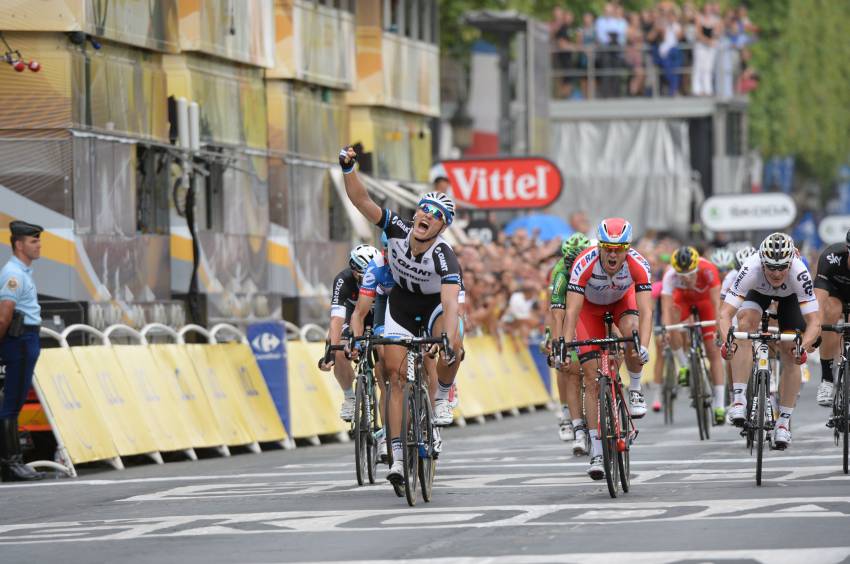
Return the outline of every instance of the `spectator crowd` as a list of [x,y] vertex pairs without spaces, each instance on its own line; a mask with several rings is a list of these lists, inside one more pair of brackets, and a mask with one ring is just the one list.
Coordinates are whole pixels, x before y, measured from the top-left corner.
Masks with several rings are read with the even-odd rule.
[[721,10],[720,2],[706,1],[699,9],[692,1],[680,5],[670,0],[661,0],[654,8],[636,12],[628,12],[617,2],[606,3],[602,14],[583,13],[580,20],[570,9],[555,7],[550,28],[553,53],[552,64],[556,98],[567,99],[687,95],[729,97],[750,92],[758,85],[758,75],[751,65],[750,45],[755,41],[758,30],[749,18],[745,5]]

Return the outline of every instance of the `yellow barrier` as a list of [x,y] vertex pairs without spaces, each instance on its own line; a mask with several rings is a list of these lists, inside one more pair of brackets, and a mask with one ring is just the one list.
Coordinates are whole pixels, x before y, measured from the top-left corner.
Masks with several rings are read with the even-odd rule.
[[168,344],[157,344],[148,346],[151,355],[155,360],[158,370],[168,383],[184,417],[188,424],[187,430],[190,435],[192,444],[195,448],[216,447],[225,444],[219,425],[203,386],[199,380],[191,360],[188,356],[184,345]]
[[112,349],[143,410],[148,416],[148,423],[158,446],[160,451],[171,451],[186,450],[198,445],[194,444],[189,422],[175,392],[175,387],[170,385],[167,374],[159,368],[148,347],[131,345],[114,345]]
[[239,400],[239,394],[236,383],[230,373],[230,368],[227,363],[223,364],[217,364],[210,359],[207,354],[210,345],[198,344],[184,345],[184,350],[193,365],[199,381],[205,392],[225,444],[229,446],[244,445],[254,443],[255,439],[251,432],[245,407]]
[[114,458],[120,456],[110,432],[111,427],[103,416],[78,367],[70,349],[51,348],[42,350],[35,369],[35,382],[41,400],[52,415],[53,430],[73,463],[82,463]]
[[249,427],[255,440],[262,442],[277,442],[287,438],[286,433],[265,381],[257,364],[249,345],[241,343],[227,343],[205,346],[208,358],[212,366],[221,367],[229,373],[223,375],[232,381],[236,399],[242,403]]
[[301,438],[327,434],[334,434],[347,431],[347,424],[339,418],[338,411],[343,395],[332,374],[320,371],[317,366],[317,362],[324,352],[324,344],[292,341],[287,344],[288,370],[288,379],[292,433],[294,438]]
[[154,452],[158,451],[159,447],[150,429],[147,416],[140,407],[132,389],[115,357],[111,347],[103,346],[83,346],[70,348],[72,353],[99,410],[108,424],[108,428],[119,453],[123,456]]

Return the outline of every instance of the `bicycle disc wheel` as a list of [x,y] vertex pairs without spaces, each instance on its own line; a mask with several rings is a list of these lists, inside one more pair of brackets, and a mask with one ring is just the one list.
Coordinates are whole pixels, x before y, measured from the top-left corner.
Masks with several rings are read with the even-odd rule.
[[402,442],[404,475],[404,492],[409,506],[416,506],[416,496],[417,476],[419,455],[416,419],[417,409],[413,384],[407,383],[404,390],[404,406],[402,416],[401,438]]
[[428,394],[424,390],[420,392],[420,427],[424,453],[420,452],[418,464],[419,480],[421,487],[422,498],[426,502],[431,502],[433,483],[435,477],[437,460],[434,456],[434,440],[431,403]]
[[616,447],[617,434],[614,423],[614,413],[610,395],[610,386],[607,377],[599,380],[600,391],[599,414],[601,439],[602,443],[604,470],[609,493],[612,498],[616,498],[618,494],[618,469]]
[[672,355],[665,355],[663,387],[663,400],[664,420],[665,424],[673,424],[674,420],[673,416],[674,410],[673,402],[675,397],[676,375],[675,362]]
[[620,482],[623,493],[628,493],[630,489],[630,462],[629,458],[630,452],[630,440],[629,436],[630,432],[629,416],[628,409],[622,396],[618,396],[616,402],[618,411],[620,430],[619,436],[625,441],[625,449],[621,451],[617,448],[617,459]]
[[378,413],[376,391],[374,383],[370,387],[372,392],[367,395],[370,415],[367,438],[368,439],[367,458],[367,469],[369,484],[375,484],[377,475],[377,465],[379,456],[378,451],[378,442],[376,435],[381,428],[378,422]]
[[365,394],[365,384],[359,376],[356,382],[354,422],[354,431],[355,463],[356,477],[358,485],[363,486],[367,478],[367,472],[368,457],[367,452],[369,440],[367,435],[370,431],[369,420],[369,408]]
[[757,449],[756,474],[756,484],[761,486],[762,480],[763,453],[765,434],[765,408],[767,400],[767,394],[769,387],[769,373],[765,372],[760,372],[757,379],[756,386],[757,403],[756,408],[756,429],[755,429]]

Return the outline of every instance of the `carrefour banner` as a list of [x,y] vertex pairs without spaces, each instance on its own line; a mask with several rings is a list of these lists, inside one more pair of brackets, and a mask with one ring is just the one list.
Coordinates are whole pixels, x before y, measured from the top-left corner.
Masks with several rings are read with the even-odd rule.
[[265,380],[270,393],[287,433],[291,435],[289,401],[285,328],[282,322],[264,322],[252,324],[247,327],[247,336],[253,353]]

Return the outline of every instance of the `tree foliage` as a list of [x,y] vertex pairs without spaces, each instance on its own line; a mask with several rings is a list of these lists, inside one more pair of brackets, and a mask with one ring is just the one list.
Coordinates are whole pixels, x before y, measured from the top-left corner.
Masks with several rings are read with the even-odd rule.
[[802,170],[827,184],[834,180],[839,166],[850,159],[850,2],[829,0],[761,0],[752,4],[751,17],[760,30],[759,41],[753,45],[753,63],[760,76],[759,86],[751,96],[750,115],[751,132],[754,145],[766,156],[795,155]]

